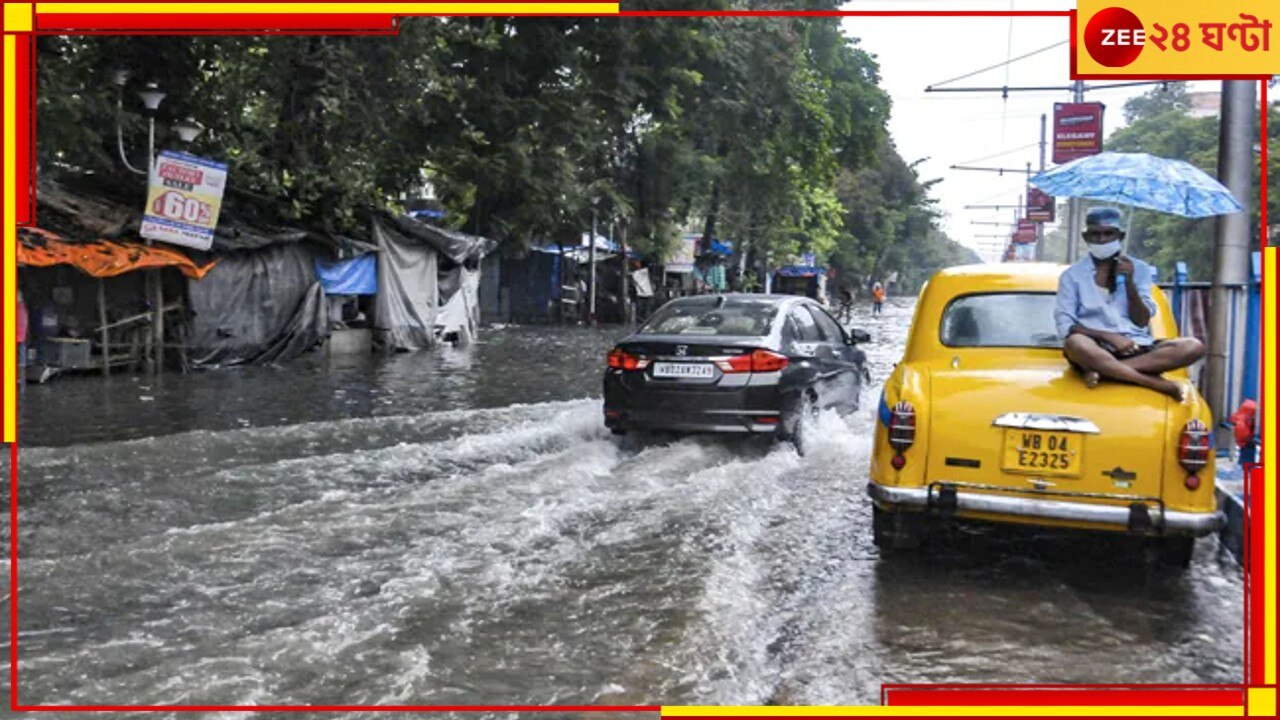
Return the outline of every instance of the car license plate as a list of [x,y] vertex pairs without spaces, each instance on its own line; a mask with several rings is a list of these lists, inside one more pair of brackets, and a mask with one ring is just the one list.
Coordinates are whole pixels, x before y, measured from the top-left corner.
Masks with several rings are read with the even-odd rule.
[[1003,468],[1006,472],[1066,476],[1078,476],[1080,472],[1084,436],[1079,434],[1020,429],[1005,429],[1005,450]]
[[654,378],[694,378],[709,379],[714,376],[714,370],[712,364],[702,363],[679,363],[659,362],[654,365],[653,374]]

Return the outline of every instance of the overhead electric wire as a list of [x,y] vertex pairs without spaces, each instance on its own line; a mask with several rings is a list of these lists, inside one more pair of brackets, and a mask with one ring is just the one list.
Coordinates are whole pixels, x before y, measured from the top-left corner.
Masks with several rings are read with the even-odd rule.
[[1008,150],[979,158],[959,162],[954,164],[961,165],[968,165],[1021,151],[1039,146],[1039,142],[1034,142],[1021,147]]
[[1069,40],[1064,40],[1048,46],[982,69],[940,82],[931,84],[929,87],[934,88],[974,76],[1036,55],[1069,43]]

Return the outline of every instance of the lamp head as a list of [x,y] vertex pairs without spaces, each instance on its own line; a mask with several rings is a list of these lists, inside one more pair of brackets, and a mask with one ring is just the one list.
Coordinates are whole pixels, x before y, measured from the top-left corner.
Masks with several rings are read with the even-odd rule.
[[139,91],[138,94],[148,112],[155,112],[167,94],[159,89],[159,86],[154,82],[148,82],[143,90]]

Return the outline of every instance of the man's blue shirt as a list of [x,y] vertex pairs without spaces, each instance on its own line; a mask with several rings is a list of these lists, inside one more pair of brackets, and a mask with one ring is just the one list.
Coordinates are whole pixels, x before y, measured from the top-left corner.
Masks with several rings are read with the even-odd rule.
[[[1143,346],[1153,344],[1153,338],[1149,327],[1136,326],[1130,318],[1127,292],[1112,293],[1097,285],[1094,279],[1095,263],[1088,255],[1067,268],[1060,276],[1055,309],[1055,322],[1059,337],[1065,340],[1072,325],[1078,325],[1095,330],[1118,333]],[[1153,318],[1158,311],[1152,296],[1153,275],[1151,266],[1143,261],[1131,258],[1134,268],[1131,280]]]

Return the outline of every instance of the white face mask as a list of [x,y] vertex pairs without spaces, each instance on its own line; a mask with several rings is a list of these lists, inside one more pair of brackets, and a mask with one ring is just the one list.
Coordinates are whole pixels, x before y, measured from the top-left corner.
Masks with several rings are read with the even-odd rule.
[[1092,257],[1099,260],[1107,259],[1117,254],[1121,251],[1121,240],[1114,240],[1106,243],[1088,244],[1088,250]]

